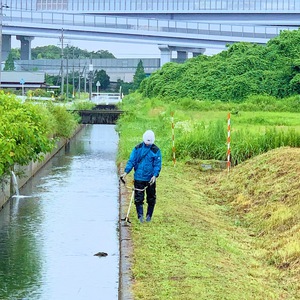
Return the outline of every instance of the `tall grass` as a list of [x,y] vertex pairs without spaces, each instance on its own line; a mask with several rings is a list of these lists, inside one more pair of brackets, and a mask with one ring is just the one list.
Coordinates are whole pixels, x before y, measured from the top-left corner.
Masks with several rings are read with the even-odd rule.
[[89,110],[93,109],[96,105],[96,104],[90,101],[76,101],[72,103],[72,107],[70,108],[77,110]]
[[[227,128],[224,122],[218,121],[216,122],[212,122],[207,126],[202,123],[189,132],[181,132],[181,136],[177,140],[176,152],[179,158],[184,158],[189,157],[195,159],[199,159],[208,160],[212,159],[217,160],[226,160],[227,154]],[[271,128],[262,133],[256,132],[251,132],[244,130],[240,130],[234,131],[231,135],[231,145],[230,143],[232,164],[236,165],[250,158],[276,148],[285,146],[300,147],[300,134],[293,129],[289,129],[286,131],[274,128]]]
[[244,102],[239,105],[240,110],[249,111],[267,111],[290,112],[300,112],[300,96],[298,95],[297,95],[282,99],[278,99],[272,96],[266,95],[252,95],[247,98]]
[[183,130],[180,133],[180,137],[177,138],[176,147],[176,152],[179,158],[189,157],[193,158],[210,159],[222,159],[224,154],[226,154],[226,141],[227,133],[223,123],[224,122],[219,121],[215,122],[211,122],[208,126],[202,123],[193,127],[189,133]]
[[[193,101],[186,99],[179,103],[171,102],[166,103],[161,99],[154,98],[150,99],[144,99],[138,94],[128,95],[124,100],[121,108],[125,111],[118,124],[117,129],[121,134],[127,137],[120,142],[119,160],[126,159],[129,155],[131,150],[137,143],[142,141],[143,132],[148,129],[152,129],[156,134],[156,142],[161,149],[165,161],[172,161],[171,111],[175,111],[175,138],[176,158],[184,160],[189,158],[207,160],[227,160],[227,108],[235,112],[232,116],[231,151],[232,165],[236,165],[252,157],[276,148],[284,146],[300,147],[300,121],[297,113],[285,112],[271,112],[267,111],[247,112],[239,110],[250,103],[257,108],[261,105],[272,107],[280,107],[279,100],[265,96],[252,96],[244,104],[234,103]],[[298,102],[297,97],[293,97],[291,103]],[[220,106],[224,111],[213,110]],[[204,111],[199,110],[200,106]]]
[[54,127],[54,136],[59,137],[63,137],[67,138],[70,137],[78,125],[78,124],[80,117],[76,114],[69,113],[65,108],[65,107],[53,105],[54,104],[48,103],[47,108],[52,115],[54,122],[55,126]]
[[263,133],[253,133],[243,130],[232,133],[231,146],[231,152],[232,164],[236,165],[248,159],[273,149],[285,146],[300,147],[300,134],[293,129],[289,129],[286,131],[274,128],[270,128],[272,129],[268,129]]

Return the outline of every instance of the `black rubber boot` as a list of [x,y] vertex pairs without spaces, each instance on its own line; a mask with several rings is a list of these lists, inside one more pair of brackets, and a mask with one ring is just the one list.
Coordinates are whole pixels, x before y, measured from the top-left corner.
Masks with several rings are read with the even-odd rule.
[[141,224],[142,223],[144,222],[143,209],[143,205],[139,204],[137,206],[136,204],[136,209],[138,218]]
[[146,219],[147,222],[150,222],[153,214],[154,209],[154,205],[148,205]]

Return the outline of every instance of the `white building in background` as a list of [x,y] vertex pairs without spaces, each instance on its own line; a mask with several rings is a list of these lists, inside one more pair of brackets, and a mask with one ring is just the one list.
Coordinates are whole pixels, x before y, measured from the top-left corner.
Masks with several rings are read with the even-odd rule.
[[[116,82],[119,80],[126,82],[131,82],[136,71],[137,66],[140,60],[142,61],[145,73],[149,75],[160,68],[160,59],[93,59],[91,61],[88,59],[69,59],[68,62],[64,59],[64,71],[67,73],[72,74],[72,72],[80,72],[85,79],[88,75],[89,65],[91,62],[94,70],[104,70],[110,78],[110,82]],[[60,59],[40,59],[36,60],[19,60],[15,61],[15,71],[40,72],[50,75],[60,75],[61,71],[61,65],[62,63]]]
[[47,86],[45,82],[45,73],[43,72],[28,72],[18,71],[20,72],[14,71],[4,71],[1,75],[1,80],[2,80],[1,84],[1,88],[20,89],[29,89],[46,88]]

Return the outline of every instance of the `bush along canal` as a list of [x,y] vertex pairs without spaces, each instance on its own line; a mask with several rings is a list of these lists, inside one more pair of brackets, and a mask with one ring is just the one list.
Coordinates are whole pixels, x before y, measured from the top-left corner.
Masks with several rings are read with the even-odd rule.
[[113,125],[88,125],[71,140],[69,144],[56,155],[30,180],[19,190],[20,196],[11,198],[0,212],[0,299],[29,299],[33,300],[70,299],[118,299],[119,261],[119,243],[118,234],[119,212],[119,186],[116,162],[116,158],[118,143],[118,136]]

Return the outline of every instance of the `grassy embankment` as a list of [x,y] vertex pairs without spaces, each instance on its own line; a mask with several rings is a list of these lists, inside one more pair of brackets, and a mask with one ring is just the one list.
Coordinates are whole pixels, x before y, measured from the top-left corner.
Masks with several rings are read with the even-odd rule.
[[[125,105],[128,112],[121,121],[118,128],[120,132],[120,154],[119,161],[125,161],[134,145],[140,141],[143,131],[151,127],[156,133],[156,143],[161,147],[164,158],[164,162],[157,189],[157,204],[152,223],[139,225],[133,209],[131,213],[132,226],[131,230],[134,247],[132,255],[133,289],[135,299],[265,299],[300,299],[299,268],[300,248],[299,244],[300,156],[300,149],[287,147],[275,149],[249,159],[232,168],[229,175],[226,170],[202,171],[200,158],[187,156],[187,151],[178,148],[179,158],[174,168],[171,158],[171,126],[169,114],[170,110],[175,110],[175,136],[179,146],[195,134],[193,124],[204,123],[202,128],[214,127],[209,123],[212,119],[222,122],[226,128],[227,111],[207,110],[202,112],[184,109],[147,100],[141,104],[130,97]],[[300,129],[299,113],[240,111],[237,115],[232,115],[232,138],[244,138],[252,132],[257,136],[269,129],[280,128],[284,132],[294,129],[296,133],[292,139],[297,142]],[[243,148],[249,147],[248,154],[256,153],[252,142],[242,142]],[[223,148],[226,158],[226,134]],[[281,131],[276,136],[285,135]],[[241,135],[240,131],[245,131],[245,135]]]

